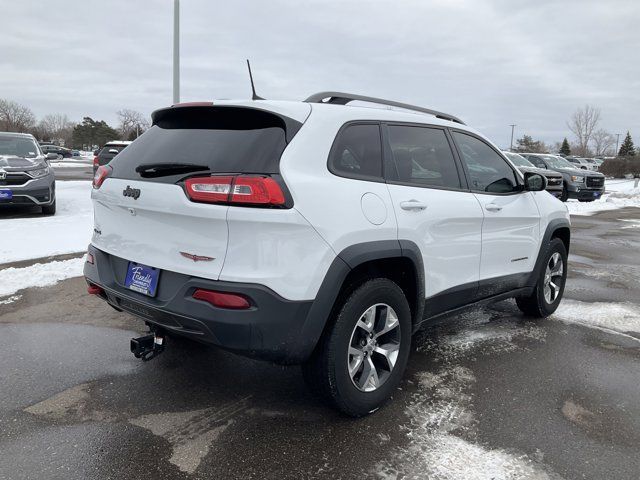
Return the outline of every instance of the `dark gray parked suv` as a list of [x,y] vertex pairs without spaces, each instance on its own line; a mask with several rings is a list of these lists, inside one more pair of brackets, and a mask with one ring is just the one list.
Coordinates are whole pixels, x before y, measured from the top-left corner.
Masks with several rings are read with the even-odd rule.
[[58,157],[53,152],[45,156],[36,140],[32,135],[18,133],[0,132],[0,207],[8,205],[19,206],[41,206],[43,214],[54,215],[56,210],[55,185],[55,176],[47,161]]
[[605,191],[605,176],[598,172],[576,168],[574,165],[560,157],[548,154],[522,153],[520,154],[537,167],[552,170],[562,174],[564,181],[564,187],[562,195],[560,199],[564,201],[570,198],[575,198],[582,202],[590,202],[599,199]]

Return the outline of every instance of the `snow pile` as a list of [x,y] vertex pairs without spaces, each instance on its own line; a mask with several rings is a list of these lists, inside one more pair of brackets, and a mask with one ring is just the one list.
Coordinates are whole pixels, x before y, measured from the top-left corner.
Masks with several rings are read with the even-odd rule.
[[476,380],[470,369],[458,365],[447,368],[438,374],[424,372],[418,375],[419,391],[414,394],[405,412],[410,419],[409,424],[405,426],[410,442],[408,446],[395,449],[390,460],[381,462],[375,466],[374,475],[383,479],[421,479],[425,478],[446,480],[453,479],[468,480],[547,479],[552,478],[545,469],[527,456],[498,449],[492,449],[473,443],[458,436],[466,431],[473,434],[475,419],[472,410],[472,396],[467,392]]
[[615,199],[636,199],[640,198],[640,187],[636,187],[638,188],[633,188],[629,190],[623,191],[616,191],[611,193],[608,197],[607,201],[615,201]]
[[461,321],[453,328],[445,325],[431,329],[416,339],[418,350],[432,354],[442,367],[436,372],[422,372],[417,375],[418,391],[413,394],[405,412],[409,420],[403,427],[409,440],[408,445],[393,449],[388,459],[379,462],[370,473],[379,479],[469,479],[473,480],[542,479],[556,478],[545,467],[527,455],[502,449],[495,449],[466,440],[475,436],[476,422],[473,410],[473,398],[470,391],[476,381],[472,370],[454,362],[458,357],[471,353],[483,354],[515,350],[520,347],[515,341],[529,339],[544,340],[544,330],[534,325],[514,322],[510,313],[488,312],[484,310],[476,310],[461,314]]
[[494,311],[489,314],[487,310],[478,309],[462,313],[459,317],[458,326],[455,332],[451,333],[447,331],[448,326],[444,325],[439,328],[419,333],[415,341],[418,351],[433,354],[438,359],[449,361],[460,357],[475,349],[482,349],[483,353],[497,353],[517,350],[520,346],[515,341],[520,340],[534,340],[541,341],[546,338],[546,333],[542,328],[531,322],[523,323],[515,323],[511,315],[503,315]]
[[54,170],[61,168],[71,168],[88,167],[92,166],[92,162],[81,162],[77,161],[69,162],[61,162],[63,161],[56,162],[52,161],[51,163],[50,161],[50,166],[54,168]]
[[604,182],[607,193],[599,200],[591,202],[580,202],[577,200],[570,200],[566,202],[567,207],[570,213],[574,215],[589,215],[601,211],[610,210],[627,207],[640,207],[640,187],[634,188],[635,180],[613,180]]
[[56,183],[57,213],[53,216],[43,216],[15,219],[0,219],[0,230],[2,234],[2,242],[0,242],[0,264],[60,254],[75,253],[85,251],[91,239],[93,220],[93,210],[90,196],[92,187],[90,182],[84,181],[60,181]]
[[22,299],[22,295],[13,295],[5,299],[0,300],[0,305],[7,305],[19,300],[21,297]]
[[640,307],[631,304],[598,302],[592,303],[564,299],[556,311],[551,318],[553,318],[564,322],[578,324],[589,327],[624,333],[640,333]]
[[[82,275],[83,268],[85,261],[84,257],[61,261],[54,261],[43,264],[39,263],[23,268],[6,268],[0,270],[0,297],[12,295],[22,289],[33,287],[42,287],[54,285],[60,281],[65,279]],[[10,303],[11,297],[4,303]]]

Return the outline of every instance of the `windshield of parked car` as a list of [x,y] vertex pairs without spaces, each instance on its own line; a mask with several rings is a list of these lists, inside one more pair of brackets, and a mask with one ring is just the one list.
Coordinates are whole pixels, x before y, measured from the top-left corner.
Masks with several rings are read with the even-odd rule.
[[0,156],[14,156],[26,158],[34,158],[38,156],[40,151],[34,139],[15,135],[0,135]]
[[534,165],[526,159],[520,155],[515,153],[509,152],[504,152],[507,157],[513,164],[517,166],[528,167],[534,167]]
[[559,157],[551,155],[542,155],[542,157],[547,164],[552,168],[576,168],[571,163]]

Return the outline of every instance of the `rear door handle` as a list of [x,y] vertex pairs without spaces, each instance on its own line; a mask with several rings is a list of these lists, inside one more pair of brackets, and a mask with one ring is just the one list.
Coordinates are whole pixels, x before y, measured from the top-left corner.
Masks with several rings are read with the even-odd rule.
[[490,203],[485,205],[486,210],[493,212],[497,212],[502,210],[502,207],[494,203]]
[[419,210],[424,210],[427,208],[427,204],[420,202],[416,200],[411,200],[407,201],[404,201],[400,202],[400,207],[404,210],[413,211],[411,210],[421,211]]

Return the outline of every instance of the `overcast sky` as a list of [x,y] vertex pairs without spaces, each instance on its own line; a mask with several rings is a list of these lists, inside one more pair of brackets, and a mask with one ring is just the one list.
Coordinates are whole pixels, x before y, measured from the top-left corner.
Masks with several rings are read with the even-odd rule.
[[[325,0],[237,0],[229,1],[181,0],[181,101],[250,97],[250,90],[244,59],[250,57],[259,95],[272,99],[302,99],[316,91],[337,90],[383,97],[434,108],[458,115],[502,146],[509,146],[510,123],[517,123],[516,137],[526,133],[551,143],[570,135],[565,123],[573,111],[587,103],[602,109],[602,126],[612,133],[631,131],[640,143],[640,1],[466,0],[329,1]],[[86,115],[116,124],[116,110],[130,107],[146,114],[172,102],[172,0],[0,0],[0,97],[29,105],[39,118],[48,113],[66,113],[76,122]]]

